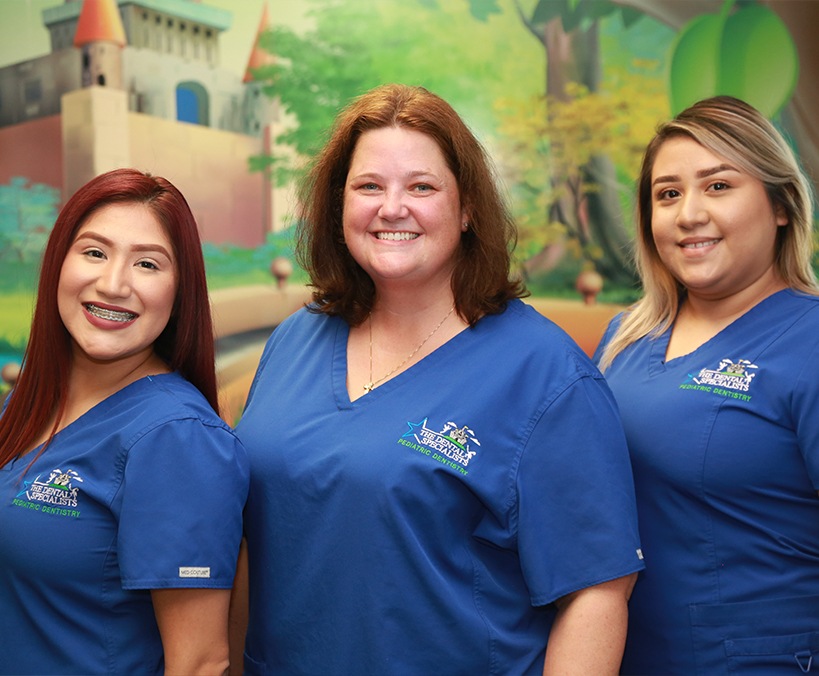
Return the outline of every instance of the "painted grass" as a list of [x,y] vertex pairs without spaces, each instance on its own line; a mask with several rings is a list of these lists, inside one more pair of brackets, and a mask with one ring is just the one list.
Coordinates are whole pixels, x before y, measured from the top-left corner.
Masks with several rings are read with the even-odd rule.
[[0,293],[0,353],[13,354],[22,354],[28,337],[34,300],[34,292],[10,291]]

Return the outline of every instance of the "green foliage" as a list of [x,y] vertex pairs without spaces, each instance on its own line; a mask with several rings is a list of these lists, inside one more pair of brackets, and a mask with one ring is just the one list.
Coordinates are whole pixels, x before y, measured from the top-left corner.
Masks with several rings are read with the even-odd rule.
[[583,169],[595,155],[605,154],[616,164],[621,181],[619,193],[624,204],[628,204],[645,145],[651,137],[656,123],[667,114],[661,74],[657,63],[635,62],[630,70],[611,68],[602,91],[593,92],[572,82],[567,88],[568,100],[548,100],[542,96],[523,101],[500,99],[497,103],[504,174],[511,179],[512,200],[520,232],[519,255],[524,261],[546,246],[563,242],[567,251],[579,259],[597,260],[603,255],[592,233],[584,230],[580,217],[572,223],[558,223],[548,218],[548,208],[553,201],[564,197],[573,204],[576,213],[581,214],[583,199],[598,187],[589,180]]
[[625,8],[610,0],[539,0],[530,18],[532,25],[541,26],[559,17],[564,31],[569,32],[578,29],[586,31],[594,21],[617,14],[622,16],[624,24],[630,25],[639,18],[642,14],[630,8]]
[[501,13],[501,9],[496,0],[469,0],[470,7],[470,11],[474,17],[481,21],[487,21],[491,14]]
[[670,61],[670,91],[672,112],[676,114],[698,100],[720,94],[727,94],[743,99],[753,105],[768,117],[774,117],[788,101],[794,90],[798,75],[798,57],[793,40],[783,22],[773,10],[763,5],[741,5],[734,10],[734,0],[726,0],[720,13],[697,16],[681,30],[673,46]]
[[26,178],[15,177],[6,185],[0,185],[0,261],[5,263],[13,260],[22,262],[38,260],[57,215],[57,206],[60,197],[58,189],[42,184],[29,184]]
[[[490,137],[496,125],[492,112],[492,100],[510,92],[531,95],[543,88],[543,56],[539,44],[524,32],[510,0],[461,0],[382,0],[378,2],[339,2],[335,0],[306,0],[312,6],[308,13],[315,26],[301,35],[281,26],[263,35],[261,46],[276,55],[276,65],[256,70],[255,76],[265,84],[264,92],[279,99],[283,111],[294,121],[275,141],[293,149],[302,158],[312,156],[326,141],[328,129],[337,113],[350,99],[382,83],[393,82],[424,86],[447,99],[480,136]],[[280,178],[288,177],[285,171],[304,163],[298,159],[290,168],[282,161],[277,164]],[[471,8],[485,20],[477,22],[470,12]]]
[[203,250],[208,280],[208,285],[210,290],[248,284],[268,284],[274,281],[270,271],[271,262],[277,257],[286,257],[292,262],[294,271],[290,281],[294,283],[305,283],[308,277],[295,261],[293,253],[294,245],[294,228],[289,228],[281,232],[269,234],[265,243],[257,248],[245,248],[228,245],[203,244]]

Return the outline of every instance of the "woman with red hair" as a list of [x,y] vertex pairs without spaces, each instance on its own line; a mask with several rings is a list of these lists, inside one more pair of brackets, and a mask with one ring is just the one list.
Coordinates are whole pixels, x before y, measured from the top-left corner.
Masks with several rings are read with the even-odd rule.
[[227,614],[241,531],[241,514],[247,491],[247,461],[242,447],[218,415],[211,318],[197,225],[182,194],[166,180],[131,169],[118,169],[97,177],[78,190],[61,211],[45,249],[34,316],[22,372],[0,419],[0,635],[0,673],[222,673],[228,667]]

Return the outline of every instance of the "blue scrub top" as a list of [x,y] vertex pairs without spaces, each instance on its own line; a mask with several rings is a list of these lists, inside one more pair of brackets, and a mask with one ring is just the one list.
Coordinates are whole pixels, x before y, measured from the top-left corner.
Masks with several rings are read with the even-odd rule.
[[513,301],[504,313],[485,317],[407,370],[352,403],[346,390],[348,325],[341,319],[300,311],[275,331],[265,351],[245,412],[237,430],[251,457],[251,488],[246,512],[251,598],[245,665],[248,674],[540,674],[554,610],[550,604],[561,596],[641,569],[632,484],[625,440],[612,398],[601,375],[564,332],[520,301]]
[[0,674],[162,674],[163,652],[149,590],[161,588],[231,588],[242,530],[241,518],[248,488],[248,463],[244,450],[228,426],[220,420],[200,392],[176,373],[142,378],[112,395],[58,433],[32,465],[35,451],[0,467]]
[[[671,332],[637,341],[617,357],[605,374],[619,405],[631,453],[646,566],[631,598],[629,631],[623,670],[625,674],[799,673],[799,667],[819,659],[819,365],[819,299],[785,289],[763,301],[692,353],[666,362],[665,355]],[[598,350],[598,356],[616,328],[616,318]]]

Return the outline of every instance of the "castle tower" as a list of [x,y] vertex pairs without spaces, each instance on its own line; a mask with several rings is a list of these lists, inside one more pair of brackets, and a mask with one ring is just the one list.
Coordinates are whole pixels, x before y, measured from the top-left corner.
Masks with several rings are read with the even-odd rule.
[[122,67],[122,50],[126,43],[125,34],[115,0],[83,0],[73,44],[82,50],[82,88],[63,94],[61,101],[61,120],[63,144],[63,193],[66,198],[93,177],[108,170],[131,165],[131,157],[128,127],[128,95],[123,86]]
[[124,27],[115,0],[84,0],[80,14],[74,39],[74,45],[82,50],[82,87],[101,86],[117,89],[123,89],[122,62],[122,49],[126,43]]

